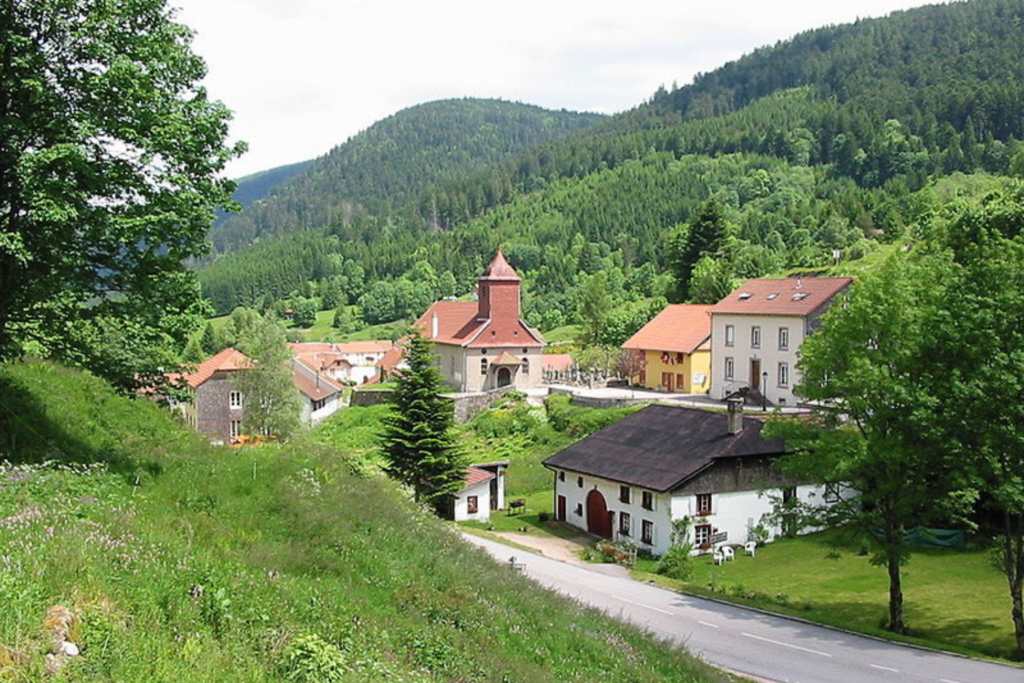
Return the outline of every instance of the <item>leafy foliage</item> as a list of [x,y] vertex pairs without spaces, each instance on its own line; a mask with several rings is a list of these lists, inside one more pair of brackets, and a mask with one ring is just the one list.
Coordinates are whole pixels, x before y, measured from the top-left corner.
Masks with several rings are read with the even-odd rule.
[[[205,312],[194,277],[183,269],[183,261],[206,252],[205,235],[215,207],[227,204],[233,184],[218,177],[226,161],[242,150],[225,146],[229,112],[219,103],[209,101],[199,82],[206,72],[202,60],[190,52],[190,30],[173,22],[164,0],[121,0],[117,2],[54,0],[34,1],[14,0],[0,9],[0,44],[5,45],[5,65],[0,74],[0,310],[0,360],[16,354],[26,340],[117,380],[124,390],[159,379],[160,347],[180,351]],[[124,344],[130,352],[117,356]]]

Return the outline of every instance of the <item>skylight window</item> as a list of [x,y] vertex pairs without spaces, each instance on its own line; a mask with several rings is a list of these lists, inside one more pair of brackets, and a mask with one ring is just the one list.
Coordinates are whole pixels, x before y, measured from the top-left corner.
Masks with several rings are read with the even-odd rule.
[[779,295],[779,293],[771,293],[766,296],[767,300],[772,300],[776,299]]
[[739,299],[741,300],[745,300],[750,299],[753,295],[753,293],[749,292],[744,292],[739,295]]
[[795,301],[801,301],[805,299],[809,294],[810,293],[804,292],[800,292],[802,293],[797,293],[793,295],[792,300]]

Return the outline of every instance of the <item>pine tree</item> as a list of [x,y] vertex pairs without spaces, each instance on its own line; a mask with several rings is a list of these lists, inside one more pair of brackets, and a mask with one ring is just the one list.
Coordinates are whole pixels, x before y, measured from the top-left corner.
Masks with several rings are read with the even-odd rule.
[[437,510],[442,510],[452,495],[461,490],[465,473],[453,436],[454,415],[451,403],[441,396],[443,385],[429,341],[416,334],[406,344],[406,361],[409,367],[400,374],[391,401],[391,413],[384,421],[385,427],[381,437],[381,445],[386,461],[385,469],[393,478],[413,488],[417,500],[427,501]]
[[208,355],[211,355],[221,350],[218,346],[217,334],[211,322],[207,322],[203,332],[200,344],[203,352]]

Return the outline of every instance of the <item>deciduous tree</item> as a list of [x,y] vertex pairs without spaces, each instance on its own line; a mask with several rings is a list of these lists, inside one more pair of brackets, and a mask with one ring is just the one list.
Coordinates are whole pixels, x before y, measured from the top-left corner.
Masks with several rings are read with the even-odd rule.
[[[219,176],[225,162],[242,149],[225,145],[229,113],[221,103],[210,101],[199,82],[205,74],[204,62],[190,51],[191,31],[175,22],[164,0],[5,0],[0,9],[0,361],[17,354],[25,341],[34,341],[48,351],[105,373],[118,373],[122,389],[160,375],[152,368],[104,362],[105,348],[87,344],[104,336],[101,328],[113,323],[132,340],[181,349],[205,313],[194,278],[183,266],[184,259],[204,255],[214,207],[228,205],[233,184]],[[140,359],[156,361],[151,354],[139,354]]]

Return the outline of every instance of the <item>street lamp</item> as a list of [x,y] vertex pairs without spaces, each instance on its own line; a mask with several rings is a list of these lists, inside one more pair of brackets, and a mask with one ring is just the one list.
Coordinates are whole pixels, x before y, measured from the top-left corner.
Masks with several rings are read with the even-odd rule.
[[768,376],[768,372],[764,371],[762,374],[762,382],[761,386],[762,390],[762,411],[766,413],[767,405],[766,394],[767,388]]

